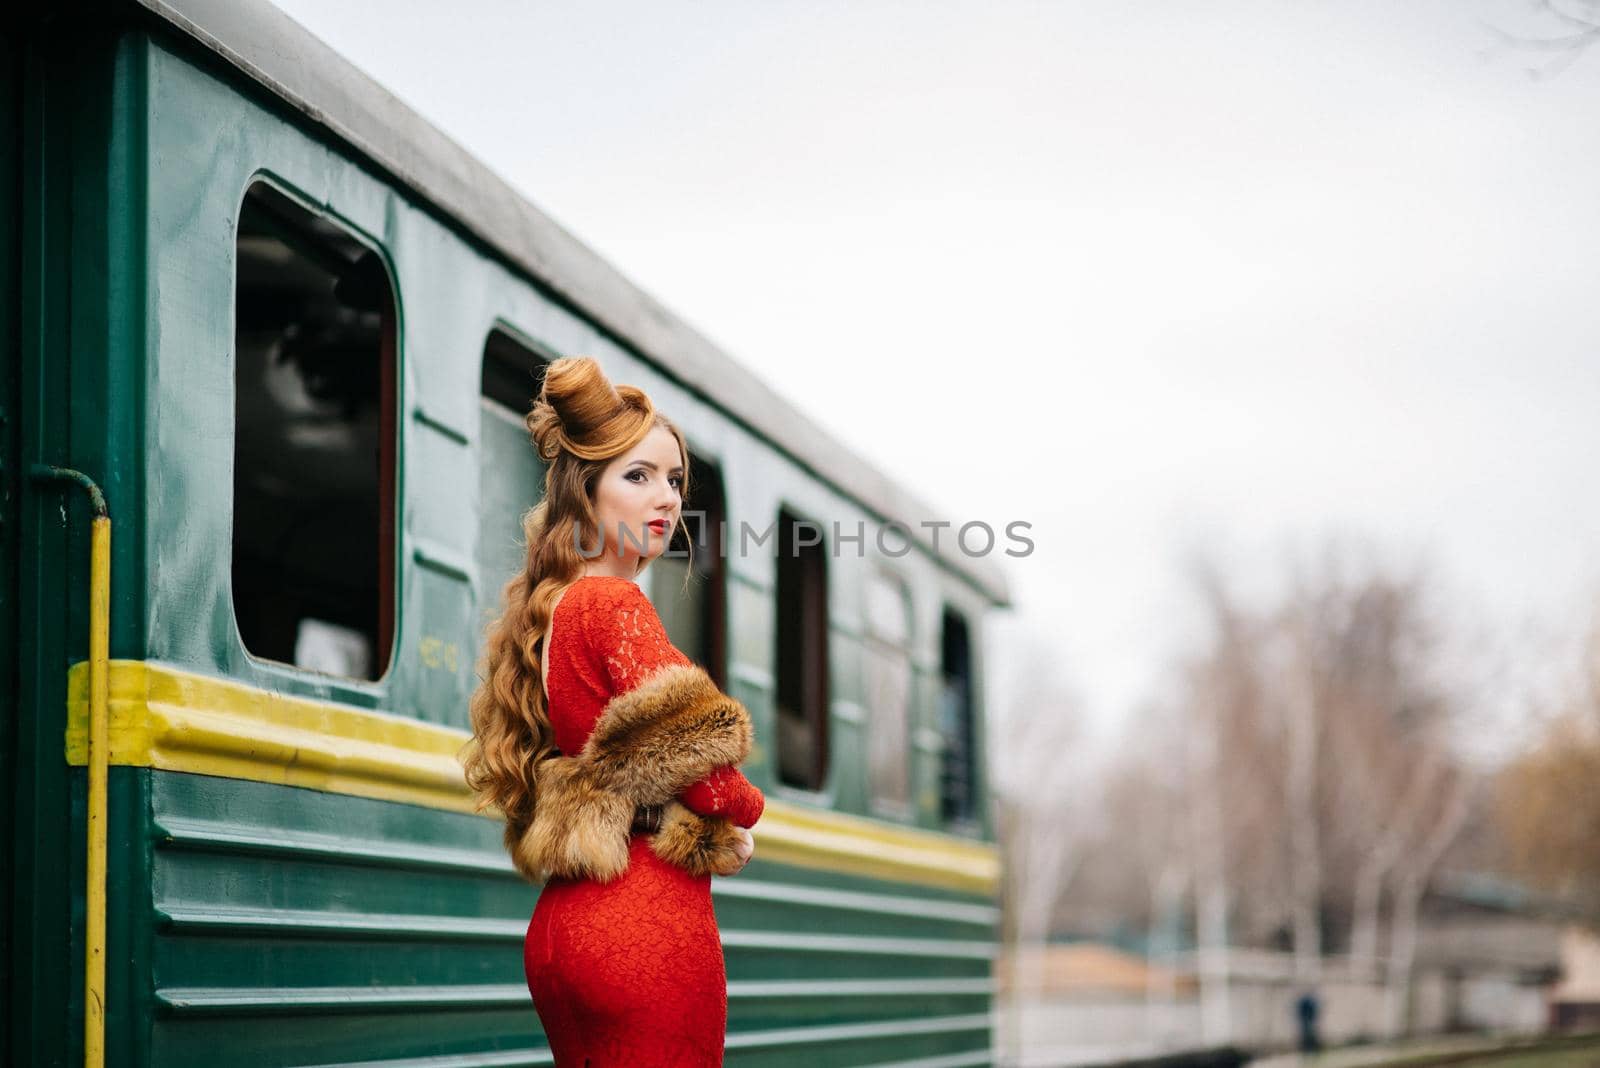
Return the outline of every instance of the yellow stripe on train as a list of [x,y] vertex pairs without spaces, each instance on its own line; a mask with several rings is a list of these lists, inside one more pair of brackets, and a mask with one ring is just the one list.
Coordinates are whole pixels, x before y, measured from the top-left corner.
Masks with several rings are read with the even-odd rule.
[[[464,731],[386,713],[278,693],[146,661],[114,660],[110,666],[110,763],[257,781],[471,813],[474,805],[456,756],[470,736]],[[992,895],[999,881],[998,851],[991,845],[834,812],[816,810],[771,799],[757,828],[760,855],[769,861]],[[86,764],[87,663],[76,664],[70,669],[65,756],[70,765]]]

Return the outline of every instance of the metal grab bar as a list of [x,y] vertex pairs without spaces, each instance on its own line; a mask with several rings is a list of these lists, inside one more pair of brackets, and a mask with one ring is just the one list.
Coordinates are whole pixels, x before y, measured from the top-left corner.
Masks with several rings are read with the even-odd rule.
[[104,495],[90,477],[76,470],[40,464],[31,469],[35,481],[71,481],[86,491],[94,514],[91,535],[89,669],[88,773],[86,926],[84,1010],[84,1063],[87,1068],[103,1068],[105,1057],[105,971],[107,859],[107,805],[109,753],[109,634],[111,521]]

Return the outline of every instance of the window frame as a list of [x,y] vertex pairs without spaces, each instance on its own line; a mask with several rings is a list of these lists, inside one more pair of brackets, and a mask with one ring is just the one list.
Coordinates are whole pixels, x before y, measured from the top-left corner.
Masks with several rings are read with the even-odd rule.
[[[704,486],[715,486],[712,496],[716,506],[712,511],[697,507],[684,509],[699,516],[707,544],[703,550],[697,545],[693,568],[688,568],[692,587],[696,573],[703,576],[705,587],[697,641],[693,650],[675,641],[677,646],[705,669],[719,688],[726,690],[728,685],[729,640],[728,569],[726,535],[729,512],[726,474],[721,461],[699,451],[685,435],[689,452],[690,493],[704,500]],[[665,597],[678,595],[679,587],[663,588],[659,557],[650,567],[649,581],[652,600],[660,608]],[[687,557],[670,558],[671,565],[689,564]],[[676,531],[669,547],[685,536]]]
[[[477,483],[477,512],[474,516],[472,558],[477,577],[473,593],[476,615],[473,622],[474,657],[481,656],[485,628],[500,609],[500,593],[513,574],[485,574],[485,541],[487,530],[483,489],[485,472],[489,470],[482,424],[485,415],[517,428],[541,475],[549,467],[527,438],[526,417],[538,395],[547,368],[560,354],[553,348],[535,340],[499,316],[483,331],[478,360],[478,379],[475,410],[478,422],[471,443]],[[508,387],[509,376],[526,371],[529,377],[527,397],[514,406],[502,395]],[[517,512],[516,519],[543,499],[543,479],[528,488],[527,504]]]
[[[405,410],[405,311],[396,262],[386,244],[331,204],[319,202],[267,167],[251,171],[236,193],[228,248],[230,293],[228,305],[231,406],[229,421],[232,452],[227,539],[229,566],[225,592],[233,638],[246,663],[260,670],[347,688],[354,692],[380,694],[390,686],[401,658],[403,624],[404,454],[401,412]],[[387,486],[380,475],[378,549],[388,559],[386,569],[379,560],[378,630],[388,617],[388,642],[373,641],[373,655],[383,669],[371,678],[326,672],[256,653],[244,639],[235,592],[233,556],[238,509],[237,471],[239,388],[238,346],[240,282],[240,229],[247,197],[261,184],[314,219],[326,219],[355,243],[372,252],[383,269],[393,309],[386,333],[380,324],[380,400],[379,421],[380,473],[388,473]],[[390,348],[387,361],[381,360],[384,343]],[[382,506],[386,495],[390,506],[386,516]],[[386,524],[389,537],[381,537]],[[381,584],[387,571],[387,588]],[[387,392],[390,404],[382,405]]]
[[[832,741],[833,696],[830,570],[827,565],[828,545],[825,526],[788,501],[781,501],[776,512],[778,527],[774,541],[775,568],[772,594],[773,628],[773,681],[772,700],[776,736],[773,745],[772,771],[775,784],[783,790],[827,804],[834,787],[835,769]],[[814,749],[814,785],[794,782],[783,777],[782,703],[785,621],[784,603],[781,594],[784,570],[782,549],[787,528],[810,523],[823,535],[818,544],[793,556],[793,568],[803,570],[797,577],[802,584],[808,580],[803,572],[808,555],[815,555],[816,578],[810,591],[802,585],[800,610],[793,614],[802,628],[798,636],[800,684],[804,689],[808,655],[816,661],[818,692],[815,711],[800,709],[811,722]],[[809,597],[820,601],[820,614],[809,620],[805,611]],[[814,650],[806,647],[808,636],[816,642]]]

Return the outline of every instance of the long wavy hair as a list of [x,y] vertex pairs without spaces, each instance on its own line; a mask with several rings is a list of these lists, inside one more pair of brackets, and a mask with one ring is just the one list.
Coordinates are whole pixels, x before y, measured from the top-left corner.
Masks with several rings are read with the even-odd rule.
[[[688,499],[688,452],[681,430],[656,410],[645,392],[629,385],[613,386],[592,357],[556,359],[548,366],[540,393],[526,419],[534,447],[547,465],[543,500],[522,515],[526,563],[503,587],[501,614],[488,626],[479,683],[469,703],[473,736],[461,753],[466,780],[476,795],[478,811],[496,807],[507,819],[506,840],[509,849],[531,822],[537,799],[537,765],[557,753],[541,683],[543,642],[559,592],[582,575],[585,561],[578,548],[600,545],[601,533],[593,504],[596,481],[609,462],[634,447],[657,425],[670,431],[677,440],[684,469],[681,494]],[[681,510],[677,529],[684,529]]]

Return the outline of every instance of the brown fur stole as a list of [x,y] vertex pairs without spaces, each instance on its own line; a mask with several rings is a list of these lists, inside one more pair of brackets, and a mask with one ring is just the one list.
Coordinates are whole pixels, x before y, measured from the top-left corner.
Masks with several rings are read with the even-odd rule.
[[740,869],[734,825],[725,818],[700,816],[673,798],[678,792],[721,766],[741,763],[751,750],[753,731],[748,711],[736,700],[721,692],[703,669],[693,664],[663,667],[634,688],[609,700],[581,753],[542,760],[536,769],[534,811],[531,823],[506,827],[506,845],[518,870],[533,882],[547,876],[586,878],[608,883],[628,865],[630,828],[635,805],[664,805],[661,825],[650,841],[656,855],[696,875],[732,873]]

